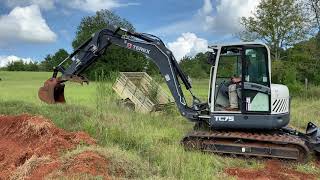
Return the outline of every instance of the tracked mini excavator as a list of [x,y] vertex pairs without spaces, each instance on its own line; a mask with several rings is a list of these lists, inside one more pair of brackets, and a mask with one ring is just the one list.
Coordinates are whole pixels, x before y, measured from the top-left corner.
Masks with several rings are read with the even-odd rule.
[[[121,28],[116,29],[104,29],[96,33],[79,47],[67,58],[54,68],[53,76],[45,82],[44,86],[39,89],[39,97],[42,101],[52,104],[65,102],[64,93],[65,81],[72,81],[82,83],[89,81],[81,74],[103,54],[108,52],[108,47],[115,45],[144,54],[148,58],[156,64],[169,88],[182,116],[195,123],[194,130],[185,136],[181,142],[187,150],[197,150],[222,154],[242,155],[252,157],[265,157],[305,161],[310,154],[320,154],[320,128],[310,122],[305,133],[300,132],[287,126],[290,120],[290,98],[288,88],[283,85],[271,83],[271,64],[269,47],[262,43],[244,43],[209,46],[208,51],[208,63],[211,68],[208,97],[207,102],[202,102],[194,95],[190,81],[178,64],[172,53],[158,37],[144,33],[131,32]],[[241,78],[236,87],[238,108],[228,109],[229,103],[229,94],[230,78],[235,76]],[[188,104],[183,93],[181,84],[182,82],[193,98],[193,102]],[[61,76],[57,77],[60,71]]]

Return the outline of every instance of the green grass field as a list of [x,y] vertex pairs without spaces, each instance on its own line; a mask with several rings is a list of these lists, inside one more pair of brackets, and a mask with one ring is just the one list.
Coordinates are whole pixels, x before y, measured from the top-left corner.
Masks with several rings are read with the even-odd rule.
[[[126,162],[128,171],[132,172],[130,177],[137,179],[233,179],[233,177],[228,176],[223,172],[226,167],[239,167],[258,168],[263,167],[264,162],[253,159],[243,159],[227,157],[222,157],[217,155],[186,151],[181,147],[179,143],[183,136],[193,128],[193,124],[184,119],[176,112],[158,114],[142,114],[123,109],[117,103],[117,97],[112,90],[112,82],[100,83],[92,83],[88,86],[83,86],[73,83],[67,83],[66,88],[65,95],[68,102],[66,105],[48,105],[43,103],[38,100],[37,93],[39,87],[42,86],[43,82],[51,76],[51,73],[10,72],[0,71],[0,110],[0,114],[14,115],[24,113],[42,115],[53,120],[58,127],[66,129],[70,131],[85,131],[98,140],[100,147],[97,151],[102,151],[108,154],[108,158],[115,159],[117,161]],[[295,127],[304,129],[308,121],[311,120],[319,125],[320,122],[318,107],[320,107],[320,100],[304,100],[300,98],[293,98],[292,107],[292,120],[291,124]],[[311,161],[310,163],[302,165],[294,163],[288,165],[295,169],[306,172],[315,174],[320,177],[320,172]],[[199,95],[204,101],[207,97],[207,92],[208,84],[207,80],[194,81],[195,93]],[[88,147],[79,147],[78,152],[82,149]]]

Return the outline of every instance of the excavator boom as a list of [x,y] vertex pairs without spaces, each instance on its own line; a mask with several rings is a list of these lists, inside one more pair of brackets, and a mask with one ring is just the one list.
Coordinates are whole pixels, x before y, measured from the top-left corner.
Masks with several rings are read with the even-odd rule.
[[[121,28],[115,29],[117,30],[104,29],[96,33],[79,47],[67,58],[54,68],[54,72],[52,78],[46,81],[44,86],[39,89],[39,98],[46,103],[64,103],[65,101],[63,94],[64,82],[69,81],[73,81],[81,83],[89,81],[80,73],[82,73],[103,54],[108,52],[108,47],[113,44],[121,47],[141,53],[147,56],[156,64],[164,78],[174,98],[178,108],[182,115],[193,121],[197,121],[199,116],[197,104],[199,104],[199,100],[193,94],[191,90],[192,88],[188,79],[179,66],[172,53],[164,44],[160,39],[155,36],[148,34],[131,32]],[[188,106],[179,82],[178,78],[180,78],[182,82],[194,98],[193,108]],[[63,66],[68,60],[72,60],[72,63],[66,68]],[[62,74],[61,77],[57,77],[59,71]]]

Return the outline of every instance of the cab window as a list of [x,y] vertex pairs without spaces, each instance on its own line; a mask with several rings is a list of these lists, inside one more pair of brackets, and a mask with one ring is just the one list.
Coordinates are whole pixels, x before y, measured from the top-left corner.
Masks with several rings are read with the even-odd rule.
[[266,86],[268,86],[269,82],[268,71],[268,59],[267,55],[266,48],[260,47],[256,47],[258,48],[247,48],[245,51],[245,70],[244,72],[245,78],[244,78],[246,82],[250,82],[260,84]]
[[241,71],[242,68],[241,63],[241,57],[239,53],[231,52],[232,51],[228,51],[220,55],[219,66],[219,68],[217,73],[217,77],[220,78],[228,78],[228,79],[232,77],[240,77],[242,72]]

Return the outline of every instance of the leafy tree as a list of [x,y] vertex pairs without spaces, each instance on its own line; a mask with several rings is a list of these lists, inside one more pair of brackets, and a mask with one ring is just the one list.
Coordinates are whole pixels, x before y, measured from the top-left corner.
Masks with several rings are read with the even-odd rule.
[[60,62],[69,56],[68,52],[67,51],[63,49],[59,49],[54,55],[47,55],[44,60],[44,61],[41,62],[40,66],[42,71],[52,71],[53,69],[53,67],[57,66]]
[[105,28],[110,28],[115,29],[113,28],[120,27],[125,28],[131,31],[135,31],[135,29],[132,24],[128,21],[126,19],[122,18],[111,11],[107,10],[101,10],[96,12],[96,15],[92,16],[88,16],[83,18],[80,24],[77,28],[76,37],[72,43],[72,47],[76,48],[82,44],[85,41],[93,34],[100,30],[104,29]]
[[17,61],[9,62],[7,66],[7,70],[10,71],[23,71],[25,70],[24,66],[24,62],[21,60],[19,61]]
[[320,30],[320,0],[305,0],[306,10],[306,11],[311,13],[310,15],[312,22],[313,20],[318,31],[319,34]]
[[320,83],[320,53],[318,49],[317,43],[317,39],[318,38],[314,37],[306,41],[295,44],[292,48],[290,48],[286,51],[288,60],[289,60],[289,63],[295,65],[297,73],[297,80],[301,82],[303,82],[305,78],[308,78],[309,82],[319,85]]
[[310,27],[301,5],[297,0],[261,0],[260,4],[257,7],[253,17],[241,17],[241,23],[245,28],[244,32],[240,33],[240,37],[244,40],[251,40],[258,39],[263,41],[267,43],[271,48],[273,52],[276,59],[281,59],[279,50],[286,47],[290,46],[304,39]]
[[199,53],[194,57],[184,57],[179,63],[183,70],[188,75],[193,78],[208,78],[210,74],[210,65],[208,65],[207,60],[207,54],[205,53]]
[[[156,72],[156,67],[151,63],[147,60],[145,56],[139,53],[135,52],[112,45],[113,46],[109,47],[107,53],[101,57],[99,59],[94,65],[85,72],[90,79],[94,79],[96,72],[104,72],[107,77],[110,72],[119,71],[140,71],[147,70],[148,73],[152,72]],[[135,30],[132,24],[125,19],[120,17],[114,13],[108,10],[101,10],[96,13],[96,15],[83,18],[79,26],[77,31],[76,36],[72,44],[74,48],[78,47],[94,33],[102,29],[106,28],[110,28],[121,27],[133,31]]]
[[27,71],[39,71],[39,67],[38,62],[28,62],[30,63],[26,63],[24,64],[25,68],[24,70]]
[[305,7],[306,7],[305,11],[311,13],[309,14],[310,20],[313,24],[314,23],[315,28],[317,32],[316,39],[316,44],[319,49],[320,47],[320,0],[305,0]]

